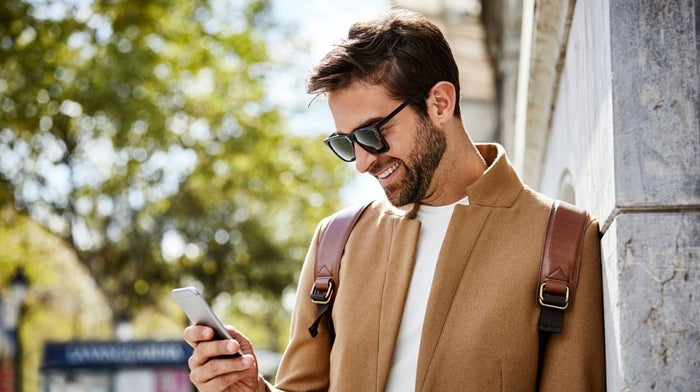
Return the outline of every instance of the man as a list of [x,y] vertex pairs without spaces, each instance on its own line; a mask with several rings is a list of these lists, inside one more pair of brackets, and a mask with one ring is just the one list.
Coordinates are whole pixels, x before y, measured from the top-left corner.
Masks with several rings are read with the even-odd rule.
[[[605,389],[601,272],[597,221],[587,220],[575,307],[566,314],[563,332],[549,339],[538,385],[538,306],[535,296],[545,234],[552,201],[523,185],[498,145],[474,145],[460,120],[458,70],[449,47],[438,28],[419,14],[395,9],[378,20],[353,25],[346,40],[332,50],[311,73],[307,90],[313,94],[326,94],[337,130],[324,141],[340,159],[355,162],[357,170],[375,176],[385,190],[388,201],[374,201],[360,217],[347,242],[340,269],[341,284],[331,313],[336,337],[332,342],[327,324],[321,323],[317,337],[311,337],[307,330],[316,317],[316,307],[307,297],[314,280],[315,248],[327,221],[322,221],[315,234],[301,274],[288,347],[281,363],[275,388],[258,376],[254,351],[249,340],[235,330],[232,341],[210,341],[213,332],[205,327],[189,327],[183,336],[195,349],[189,362],[192,380],[202,392],[247,390],[332,391],[532,391],[537,390],[596,391]],[[233,359],[216,358],[239,349],[246,355]]]

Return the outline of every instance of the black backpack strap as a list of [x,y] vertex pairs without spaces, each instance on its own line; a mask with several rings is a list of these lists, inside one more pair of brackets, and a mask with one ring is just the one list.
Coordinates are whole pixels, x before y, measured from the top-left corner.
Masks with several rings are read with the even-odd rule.
[[331,318],[331,310],[339,285],[340,260],[344,252],[345,245],[352,229],[362,213],[369,204],[363,204],[344,208],[331,216],[327,226],[320,236],[319,243],[317,247],[314,273],[315,279],[310,294],[311,301],[317,305],[317,317],[308,330],[312,337],[316,337],[318,333],[318,326],[323,316],[327,315],[331,337],[331,343],[334,339],[334,331]]
[[537,299],[541,307],[539,323],[539,347],[537,385],[539,385],[546,344],[551,334],[562,332],[564,313],[570,311],[573,307],[576,290],[584,236],[588,215],[585,211],[565,202],[556,200],[552,205],[546,235],[537,291]]

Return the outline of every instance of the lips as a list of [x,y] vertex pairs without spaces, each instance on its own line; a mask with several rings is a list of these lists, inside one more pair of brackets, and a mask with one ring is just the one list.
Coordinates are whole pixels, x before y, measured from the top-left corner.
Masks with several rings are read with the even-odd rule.
[[399,162],[395,162],[395,163],[385,170],[377,175],[375,176],[380,180],[382,180],[386,178],[394,172],[400,166]]

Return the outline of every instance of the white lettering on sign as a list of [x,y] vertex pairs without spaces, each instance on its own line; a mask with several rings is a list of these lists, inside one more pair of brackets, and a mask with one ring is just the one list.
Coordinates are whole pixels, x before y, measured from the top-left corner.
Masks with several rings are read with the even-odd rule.
[[154,344],[124,345],[108,344],[96,344],[92,345],[67,346],[65,354],[66,360],[69,364],[87,364],[110,363],[119,363],[126,364],[135,363],[174,362],[172,363],[181,362],[186,360],[184,353],[180,345]]

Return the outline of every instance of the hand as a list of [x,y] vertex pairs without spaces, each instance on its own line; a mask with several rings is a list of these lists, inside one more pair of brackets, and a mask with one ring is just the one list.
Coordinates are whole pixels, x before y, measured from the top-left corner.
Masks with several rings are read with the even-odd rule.
[[[230,326],[226,327],[235,339],[225,340],[211,340],[215,334],[211,328],[204,326],[190,326],[184,330],[183,339],[195,349],[188,362],[190,370],[190,379],[200,392],[224,392],[257,391],[259,380],[257,366],[257,360],[250,340]],[[221,356],[235,354],[239,349],[243,352],[244,356],[220,358]]]

